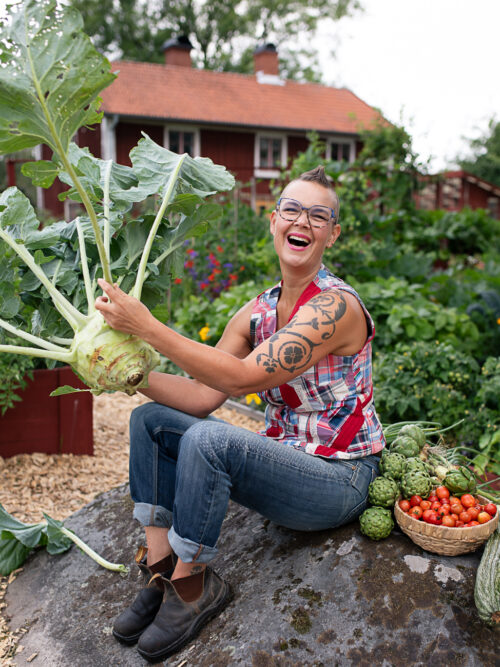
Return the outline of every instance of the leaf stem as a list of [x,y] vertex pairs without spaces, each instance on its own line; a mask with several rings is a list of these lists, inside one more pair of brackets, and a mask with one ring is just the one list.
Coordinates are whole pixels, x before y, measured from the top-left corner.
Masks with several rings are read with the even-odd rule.
[[10,345],[0,345],[0,352],[26,355],[52,359],[69,363],[73,362],[74,354],[71,352],[60,352],[49,350],[43,350],[38,348]]
[[0,318],[0,327],[8,331],[13,334],[18,336],[47,350],[57,351],[66,353],[67,349],[53,343],[47,341],[37,336],[28,333],[14,326]]
[[75,332],[86,323],[86,318],[65,298],[46,276],[44,272],[36,263],[30,252],[22,245],[13,240],[5,231],[0,228],[0,238],[4,240],[19,256],[35,275],[48,291],[57,309],[68,322]]
[[88,260],[86,252],[85,241],[79,218],[77,218],[76,223],[79,244],[81,264],[88,306],[88,316],[92,315],[95,311],[95,299],[88,266]]
[[112,563],[103,558],[71,531],[62,526],[59,529],[63,534],[71,540],[84,552],[101,566],[107,569],[124,573],[128,573],[128,569],[125,565]]
[[140,300],[142,291],[142,287],[145,279],[146,269],[154,239],[159,226],[162,220],[165,211],[169,203],[175,188],[176,183],[184,161],[187,157],[187,153],[182,154],[184,155],[179,156],[179,160],[167,183],[165,193],[161,204],[149,233],[141,259],[138,270],[135,284],[130,294]]
[[104,175],[104,243],[107,260],[110,262],[110,187],[110,183],[112,164],[112,160],[107,160]]

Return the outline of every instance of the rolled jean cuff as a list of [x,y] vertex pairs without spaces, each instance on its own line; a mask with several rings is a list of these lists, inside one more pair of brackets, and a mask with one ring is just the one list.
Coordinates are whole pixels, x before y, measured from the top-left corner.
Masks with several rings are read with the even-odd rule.
[[186,538],[182,538],[177,534],[172,526],[169,531],[168,536],[169,542],[174,552],[180,559],[182,561],[187,563],[195,561],[198,563],[209,563],[216,555],[218,550],[215,546],[213,547],[198,544]]
[[172,512],[162,506],[139,502],[134,505],[133,518],[135,519],[144,526],[153,526],[169,528],[172,524]]

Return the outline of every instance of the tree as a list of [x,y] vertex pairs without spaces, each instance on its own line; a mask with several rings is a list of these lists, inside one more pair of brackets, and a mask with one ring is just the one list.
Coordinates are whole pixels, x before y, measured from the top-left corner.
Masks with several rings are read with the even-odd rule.
[[500,123],[493,118],[491,118],[488,124],[488,130],[480,137],[468,140],[472,155],[471,157],[459,161],[460,166],[465,170],[470,172],[475,175],[500,187]]
[[320,21],[337,20],[360,9],[359,0],[254,0],[250,3],[244,0],[172,0],[167,3],[155,0],[65,0],[82,14],[86,33],[91,36],[96,47],[110,57],[150,62],[163,62],[162,44],[170,38],[185,34],[193,44],[193,59],[196,66],[208,69],[249,73],[253,71],[252,51],[263,42],[272,42],[279,47],[283,74],[299,80],[319,81],[321,77],[317,60],[317,51],[310,45]]

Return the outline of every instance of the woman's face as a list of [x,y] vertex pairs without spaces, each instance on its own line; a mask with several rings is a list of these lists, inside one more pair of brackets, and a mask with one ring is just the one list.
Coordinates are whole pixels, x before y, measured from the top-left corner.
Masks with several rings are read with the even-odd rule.
[[[325,249],[332,246],[340,234],[340,225],[335,223],[334,219],[330,219],[326,226],[320,228],[310,225],[306,211],[302,211],[297,220],[291,222],[285,219],[275,209],[270,216],[270,229],[274,239],[274,245],[280,261],[294,267],[304,266],[310,271],[321,264],[323,254]],[[308,208],[315,205],[319,205],[336,209],[335,197],[332,191],[314,182],[300,181],[295,181],[287,185],[280,198],[290,198],[299,202],[304,207]]]

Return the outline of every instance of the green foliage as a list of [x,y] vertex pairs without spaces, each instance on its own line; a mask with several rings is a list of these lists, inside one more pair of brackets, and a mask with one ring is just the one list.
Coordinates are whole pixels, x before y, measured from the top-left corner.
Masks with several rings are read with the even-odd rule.
[[31,357],[9,354],[0,354],[0,415],[3,415],[7,409],[14,407],[17,402],[21,400],[17,392],[23,390],[27,385],[27,379],[33,377],[32,371],[35,367],[36,363]]
[[253,50],[263,42],[272,42],[280,46],[284,72],[287,76],[303,80],[317,80],[319,72],[316,62],[317,52],[311,45],[297,50],[298,35],[302,43],[311,44],[319,22],[329,18],[335,20],[352,13],[359,8],[358,0],[339,0],[334,2],[321,0],[258,0],[248,3],[238,0],[215,0],[196,3],[186,0],[176,0],[168,3],[127,0],[117,3],[112,0],[71,0],[70,4],[81,12],[84,18],[86,32],[92,37],[97,48],[108,54],[119,54],[123,59],[152,62],[164,62],[162,45],[168,38],[187,35],[194,46],[193,59],[197,66],[209,69],[253,73]]
[[493,118],[489,121],[487,131],[480,137],[469,139],[469,148],[472,154],[471,156],[465,159],[459,160],[459,164],[464,170],[468,171],[485,180],[500,186],[500,123]]

